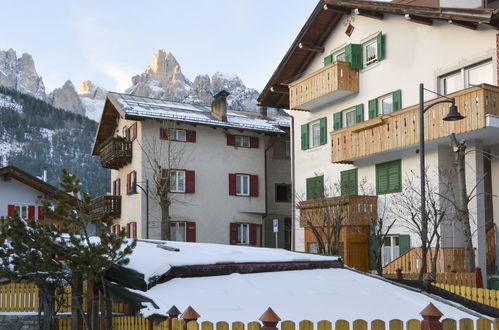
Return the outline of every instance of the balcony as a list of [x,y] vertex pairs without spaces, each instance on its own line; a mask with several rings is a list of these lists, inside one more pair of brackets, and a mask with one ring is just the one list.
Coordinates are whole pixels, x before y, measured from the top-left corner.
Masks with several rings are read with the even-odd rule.
[[[330,133],[332,146],[332,163],[350,163],[357,159],[374,154],[407,147],[419,143],[419,104],[410,107],[345,128]],[[435,106],[425,113],[425,142],[446,137],[453,133],[459,134],[481,129],[487,127],[486,115],[499,115],[499,87],[484,84],[479,87],[473,87],[448,95],[449,98],[454,98],[460,113],[467,118],[459,121],[448,122],[441,120],[447,115],[449,105],[444,103]],[[427,104],[440,100],[440,98],[428,101]]]
[[91,216],[93,220],[98,220],[106,218],[119,218],[121,215],[121,196],[117,195],[113,195],[109,196],[101,196],[94,199],[91,203]]
[[117,170],[121,168],[132,161],[132,141],[127,140],[120,138],[114,138],[104,141],[99,153],[101,158],[101,166],[104,168],[114,169]]
[[352,69],[349,62],[335,62],[311,74],[301,78],[291,83],[289,87],[290,109],[299,110],[310,110],[341,98],[351,94],[359,92],[359,73],[357,69]]

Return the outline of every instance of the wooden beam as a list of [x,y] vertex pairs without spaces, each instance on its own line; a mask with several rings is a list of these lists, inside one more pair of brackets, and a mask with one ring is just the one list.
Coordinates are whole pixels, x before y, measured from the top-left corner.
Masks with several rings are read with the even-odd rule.
[[459,26],[473,30],[476,30],[478,24],[476,23],[463,21],[453,20],[449,20],[448,23],[451,24],[458,26]]
[[357,8],[353,11],[358,15],[376,19],[382,19],[384,18],[384,14],[374,11],[366,10]]
[[351,12],[351,8],[348,8],[335,6],[328,4],[324,4],[323,9],[326,10],[327,10],[342,14],[350,14]]
[[270,88],[271,92],[281,94],[289,94],[289,89],[287,87],[281,86],[276,86],[278,85],[274,86],[273,86]]
[[323,53],[324,51],[324,47],[304,42],[300,42],[298,45],[299,48],[302,49],[314,52]]
[[404,15],[404,16],[406,20],[407,20],[411,21],[415,23],[422,24],[430,26],[433,24],[433,20],[431,19],[413,15],[407,14]]

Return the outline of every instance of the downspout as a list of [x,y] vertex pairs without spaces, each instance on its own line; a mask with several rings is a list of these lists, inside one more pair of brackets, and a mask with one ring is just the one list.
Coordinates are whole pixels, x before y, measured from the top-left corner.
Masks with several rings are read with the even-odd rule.
[[268,214],[268,189],[267,185],[268,181],[267,176],[268,165],[267,158],[267,152],[274,146],[275,142],[273,142],[267,147],[266,148],[264,152],[264,164],[265,170],[264,170],[265,200],[265,209],[264,214],[262,217],[262,236],[261,243],[262,247],[264,245],[263,243],[265,239],[265,219]]
[[295,216],[296,212],[295,205],[295,200],[296,196],[295,191],[295,182],[294,184],[295,176],[295,154],[294,131],[294,118],[295,117],[291,116],[290,138],[291,150],[291,181],[292,189],[291,204],[292,202],[291,209],[291,233],[292,231],[291,240],[291,250],[294,251],[296,250],[295,245]]

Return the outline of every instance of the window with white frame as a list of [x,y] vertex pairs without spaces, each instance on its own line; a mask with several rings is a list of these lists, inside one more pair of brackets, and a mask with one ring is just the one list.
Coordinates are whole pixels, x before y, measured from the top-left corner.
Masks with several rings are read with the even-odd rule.
[[15,205],[15,209],[20,218],[24,219],[28,219],[29,213],[28,209],[28,205]]
[[173,192],[185,192],[185,186],[186,188],[185,179],[185,171],[179,170],[171,170],[170,173],[170,191]]
[[465,88],[471,87],[485,83],[489,84],[493,84],[493,66],[491,60],[487,60],[482,62],[468,66],[441,76],[438,79],[438,83],[439,93],[444,95],[458,91]]
[[169,129],[169,139],[173,141],[177,141],[186,142],[187,140],[187,134],[186,130],[182,129]]
[[180,241],[185,242],[186,240],[186,223],[184,222],[171,222],[170,225],[170,239],[173,241]]
[[393,112],[394,111],[393,102],[393,95],[391,94],[384,96],[378,98],[378,105],[379,113],[382,114],[388,114]]
[[337,52],[333,54],[334,61],[346,61],[345,51],[344,49],[342,50]]
[[249,224],[237,224],[237,243],[240,244],[249,244]]
[[240,174],[236,175],[236,195],[245,196],[249,196],[250,191],[249,190],[249,186],[250,176],[248,175],[238,175]]
[[363,44],[363,61],[364,67],[366,67],[374,63],[378,60],[377,39],[375,38]]
[[310,147],[315,147],[320,146],[320,121],[316,121],[311,123],[310,124],[310,139],[309,139],[311,143]]
[[246,136],[237,136],[239,135],[235,136],[235,146],[238,147],[244,147],[249,148],[250,146],[250,137]]
[[383,242],[382,249],[382,265],[384,266],[386,265],[395,259],[399,257],[400,253],[399,238],[399,236],[386,236]]
[[342,115],[343,117],[342,119],[343,127],[347,127],[356,124],[356,109],[355,107],[353,108],[342,111]]

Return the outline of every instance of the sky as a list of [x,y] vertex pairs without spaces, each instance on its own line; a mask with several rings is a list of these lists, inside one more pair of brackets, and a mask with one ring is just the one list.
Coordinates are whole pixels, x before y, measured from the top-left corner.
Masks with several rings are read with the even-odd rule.
[[144,71],[150,63],[153,54],[159,49],[172,52],[182,68],[183,73],[192,81],[197,74],[212,74],[216,72],[237,74],[247,86],[261,91],[316,5],[318,0],[145,0],[138,1],[122,0],[88,0],[84,1],[52,0],[27,0],[23,1],[9,1],[2,5],[0,24],[0,50],[15,49],[19,58],[25,51],[33,56],[37,72],[42,76],[46,86],[51,90],[61,86],[68,78],[78,87],[81,82],[88,79],[109,90],[122,91],[131,85],[131,77]]

